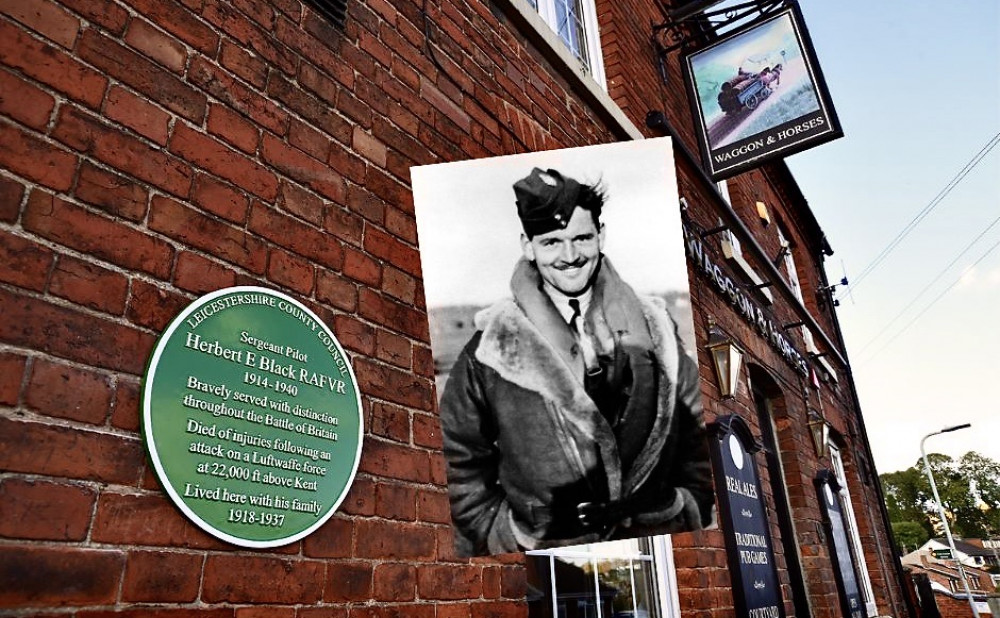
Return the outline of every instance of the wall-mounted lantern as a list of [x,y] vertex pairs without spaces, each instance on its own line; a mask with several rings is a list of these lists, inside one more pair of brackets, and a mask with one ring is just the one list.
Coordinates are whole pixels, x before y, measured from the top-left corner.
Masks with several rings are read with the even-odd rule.
[[823,458],[828,454],[828,446],[830,427],[825,418],[811,409],[808,413],[808,420],[807,425],[810,431],[815,451],[818,457]]
[[720,395],[724,398],[730,398],[735,397],[743,358],[743,352],[725,333],[713,325],[709,332],[709,341],[706,347],[711,355],[716,374]]

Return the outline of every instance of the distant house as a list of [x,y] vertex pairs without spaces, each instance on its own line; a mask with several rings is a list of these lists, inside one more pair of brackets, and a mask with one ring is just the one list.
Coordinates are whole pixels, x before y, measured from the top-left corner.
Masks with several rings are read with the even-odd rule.
[[[992,567],[1000,570],[1000,541],[994,540],[970,539],[955,539],[955,546],[958,558],[964,566],[975,567]],[[945,538],[934,538],[929,540],[918,549],[902,558],[903,564],[920,563],[920,555],[929,555],[938,560],[951,560],[951,550]]]

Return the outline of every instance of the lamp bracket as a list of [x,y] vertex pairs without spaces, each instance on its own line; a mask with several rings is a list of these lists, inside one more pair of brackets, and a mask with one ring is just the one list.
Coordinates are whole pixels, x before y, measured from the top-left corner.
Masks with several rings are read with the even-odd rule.
[[717,31],[729,24],[753,17],[747,24],[761,20],[784,7],[790,0],[750,0],[721,8],[711,9],[722,0],[703,0],[690,3],[669,11],[665,23],[653,26],[653,39],[657,47],[661,61],[671,52],[681,48],[690,48],[717,38]]

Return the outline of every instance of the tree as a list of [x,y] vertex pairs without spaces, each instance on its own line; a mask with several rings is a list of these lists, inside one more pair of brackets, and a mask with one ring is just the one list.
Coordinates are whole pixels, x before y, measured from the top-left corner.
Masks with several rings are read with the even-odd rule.
[[891,525],[896,541],[899,546],[900,554],[905,554],[918,548],[931,538],[927,531],[921,523],[913,521],[903,521],[899,522],[893,522]]
[[[994,536],[1000,531],[997,520],[1000,515],[1000,463],[975,452],[968,452],[957,460],[942,454],[929,454],[928,459],[951,530],[956,536],[974,538]],[[936,534],[934,523],[940,519],[922,460],[918,460],[915,465],[905,470],[880,475],[890,521],[899,544],[908,549],[921,536],[914,524],[926,534],[922,542]]]

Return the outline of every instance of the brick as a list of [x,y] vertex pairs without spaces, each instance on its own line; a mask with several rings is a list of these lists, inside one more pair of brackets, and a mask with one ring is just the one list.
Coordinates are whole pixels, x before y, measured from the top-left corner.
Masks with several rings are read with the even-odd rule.
[[286,74],[294,75],[296,66],[296,56],[281,45],[271,36],[249,20],[234,7],[230,3],[217,0],[205,0],[202,12],[203,17],[219,29],[225,32],[248,48],[253,50]]
[[133,551],[128,554],[125,569],[121,597],[124,602],[186,603],[194,601],[198,595],[203,557],[199,554],[186,554],[173,552],[143,551]]
[[137,381],[119,378],[116,387],[111,419],[112,426],[131,431],[138,431],[140,425],[139,418],[140,387]]
[[85,487],[13,478],[7,478],[0,486],[0,537],[37,540],[68,541],[82,541],[86,537],[96,497],[93,491]]
[[267,276],[269,280],[304,295],[310,295],[313,289],[315,276],[313,266],[305,260],[292,254],[277,248],[271,248],[267,271]]
[[52,96],[24,80],[4,70],[0,70],[0,114],[10,117],[34,129],[43,129],[48,123],[56,101]]
[[128,305],[127,317],[133,323],[160,332],[190,303],[190,298],[138,279],[132,281],[132,292]]
[[271,135],[265,134],[262,141],[261,155],[274,169],[294,180],[299,182],[332,200],[343,203],[346,193],[346,189],[343,178],[324,163],[316,160],[301,151],[286,144]]
[[404,244],[397,239],[375,228],[367,228],[365,234],[364,249],[373,255],[387,261],[404,271],[416,277],[421,277],[421,266],[418,250]]
[[212,57],[219,46],[219,36],[213,28],[202,21],[186,8],[174,0],[130,0],[129,4],[139,13],[169,33],[174,35],[191,46]]
[[[316,291],[316,297],[319,301],[348,312],[353,312],[357,305],[357,289],[355,285],[343,278],[339,274],[320,269],[317,274]],[[339,330],[338,338],[342,337]]]
[[377,331],[376,352],[377,358],[384,361],[405,369],[409,369],[411,365],[412,354],[410,341],[398,335],[382,330]]
[[527,601],[523,600],[514,602],[510,601],[479,603],[472,605],[472,618],[511,618],[524,615],[527,611],[526,607]]
[[379,262],[359,251],[346,247],[344,250],[343,274],[348,277],[362,284],[370,286],[378,287],[381,281],[382,269]]
[[174,157],[102,122],[93,116],[70,106],[63,106],[52,136],[70,147],[90,155],[123,173],[128,174],[178,196],[187,196],[192,173],[188,165]]
[[69,256],[60,256],[52,275],[49,290],[51,294],[90,308],[115,315],[121,315],[124,310],[126,296],[128,292],[128,280],[121,274]]
[[97,207],[114,216],[136,221],[144,220],[147,209],[148,192],[143,186],[115,173],[97,167],[85,160],[81,165],[74,193],[77,199]]
[[221,105],[212,105],[209,111],[207,127],[210,133],[221,138],[228,143],[244,152],[251,154],[256,152],[260,134],[256,126],[237,113]]
[[501,570],[501,595],[506,598],[524,598],[527,592],[527,586],[526,571],[521,565],[516,566],[504,566]]
[[135,483],[143,466],[143,453],[140,442],[136,440],[74,428],[54,426],[31,422],[19,422],[4,418],[0,422],[0,466],[6,471],[126,484]]
[[106,491],[99,498],[90,539],[97,543],[112,543],[118,545],[133,545],[179,547],[203,549],[222,549],[231,547],[210,536],[185,518],[161,490],[155,495],[118,494]]
[[418,578],[418,591],[422,599],[451,600],[480,598],[482,590],[480,567],[471,565],[427,565],[419,567]]
[[339,315],[335,317],[333,329],[337,334],[340,341],[346,348],[370,356],[374,351],[375,339],[375,331],[370,325],[348,316]]
[[413,414],[413,440],[416,445],[436,450],[442,449],[442,437],[439,420],[435,416],[424,414]]
[[169,114],[151,104],[147,100],[139,98],[118,86],[113,86],[110,90],[106,99],[104,111],[106,117],[134,130],[139,134],[161,145],[166,144],[168,133],[170,118]]
[[349,122],[331,110],[327,104],[304,92],[294,84],[279,74],[272,74],[268,82],[267,94],[289,107],[310,122],[327,133],[334,139],[343,143],[348,143],[353,130]]
[[[92,108],[98,108],[107,85],[107,79],[96,71],[84,65],[61,50],[32,37],[19,28],[6,22],[0,22],[0,63],[10,68],[15,69]],[[6,0],[16,5],[17,0]]]
[[111,219],[91,212],[49,194],[33,191],[22,219],[24,228],[53,241],[126,268],[138,269],[160,278],[166,278],[169,274],[173,257],[173,249],[164,241]]
[[348,618],[348,610],[347,606],[318,606],[313,608],[302,607],[297,610],[296,618]]
[[282,181],[276,205],[280,208],[315,225],[319,226],[323,224],[326,208],[323,200],[310,192],[293,183]]
[[235,618],[296,618],[296,609],[292,607],[266,606],[236,608]]
[[109,376],[39,359],[34,362],[25,398],[25,406],[47,416],[62,418],[98,425],[103,424],[109,412],[112,399],[112,388]]
[[143,371],[145,360],[153,348],[154,340],[153,336],[119,324],[102,320],[76,311],[40,300],[23,297],[0,288],[0,303],[5,319],[0,321],[0,339],[8,344],[27,348],[94,366],[123,371],[137,375]]
[[408,443],[410,438],[410,424],[409,413],[406,409],[382,402],[374,402],[371,406],[369,431],[373,434],[388,438],[397,442]]
[[61,4],[75,11],[95,25],[103,28],[118,35],[123,31],[128,19],[128,13],[121,7],[111,0],[62,0]]
[[82,36],[78,48],[79,56],[99,69],[151,98],[159,104],[185,118],[197,123],[204,118],[207,100],[205,96],[171,73],[151,61],[92,29],[87,29]]
[[171,152],[200,167],[243,188],[268,201],[273,200],[277,193],[277,179],[271,172],[249,159],[244,154],[234,150],[210,137],[200,133],[180,123],[175,128],[169,147]]
[[381,289],[389,295],[402,302],[410,305],[415,304],[417,297],[417,282],[413,277],[401,271],[390,266],[384,266],[383,272]]
[[4,148],[0,150],[0,166],[24,177],[50,188],[61,191],[69,189],[76,170],[76,156],[29,133],[7,124],[0,124],[0,143],[4,143]]
[[326,135],[303,122],[295,120],[290,123],[288,133],[288,143],[292,146],[302,151],[318,161],[324,162],[327,160],[332,142]]
[[234,608],[224,608],[214,609],[198,607],[190,608],[160,608],[142,607],[141,609],[127,610],[98,610],[80,611],[76,613],[77,618],[235,618]]
[[425,522],[447,524],[451,523],[450,504],[448,496],[446,492],[438,492],[426,490],[419,490],[417,497],[417,520]]
[[343,176],[348,181],[361,185],[365,183],[367,167],[365,161],[356,155],[349,147],[337,142],[331,142],[331,145],[326,163]]
[[223,39],[219,58],[221,65],[234,74],[259,90],[263,90],[267,77],[267,64],[258,56],[249,52],[243,47],[232,43],[227,39]]
[[121,552],[86,549],[70,549],[30,546],[5,545],[0,547],[0,569],[5,585],[0,588],[0,607],[19,607],[74,606],[112,604],[115,600],[121,578],[124,559]]
[[416,221],[414,216],[394,208],[387,208],[385,219],[385,227],[390,233],[404,241],[414,245],[417,245],[417,232]]
[[194,253],[182,252],[178,257],[174,278],[174,283],[177,287],[190,292],[201,294],[226,287],[230,287],[236,284],[236,274],[232,269]]
[[17,220],[19,214],[21,202],[24,195],[24,186],[20,183],[14,180],[0,176],[0,221],[11,223]]
[[323,597],[324,601],[338,603],[367,601],[371,599],[373,579],[373,568],[371,563],[365,562],[348,562],[339,561],[328,563],[325,591]]
[[5,265],[0,271],[0,280],[23,288],[41,292],[45,288],[54,258],[52,251],[43,246],[24,238],[0,230],[0,264]]
[[413,369],[416,374],[432,379],[435,375],[435,369],[432,351],[427,347],[415,346],[413,353]]
[[372,520],[362,520],[357,523],[358,530],[357,539],[357,555],[361,557],[376,558],[381,560],[404,559],[427,560],[433,557],[435,543],[434,528],[427,526]]
[[366,516],[373,516],[375,513],[375,483],[370,480],[362,478],[356,478],[349,491],[344,501],[340,507],[345,515]]
[[[336,517],[333,517],[316,531],[306,537],[303,541],[303,552],[306,556],[316,558],[345,558],[351,556],[352,550],[353,521]],[[328,565],[328,578],[335,563],[331,561]],[[352,494],[357,484],[357,479],[351,490]],[[329,598],[325,594],[323,598]],[[342,509],[346,502],[341,505]]]
[[61,8],[52,3],[45,0],[1,0],[0,5],[0,11],[63,47],[71,50],[80,28],[80,21]]
[[182,73],[187,63],[187,50],[183,44],[152,26],[149,22],[139,18],[133,18],[130,23],[124,41],[130,46],[174,73]]
[[416,592],[417,570],[415,566],[409,564],[386,563],[376,566],[374,574],[373,598],[377,601],[388,601],[392,602],[411,601],[416,598]]
[[364,287],[359,294],[359,306],[361,316],[372,321],[383,325],[393,330],[425,342],[429,340],[427,318],[424,313],[385,297]]
[[344,253],[341,244],[318,230],[261,203],[255,202],[252,206],[248,226],[249,230],[304,257],[314,260],[320,265],[339,271],[343,265]]
[[364,222],[362,218],[344,208],[336,207],[331,207],[326,210],[323,225],[324,229],[344,241],[355,246],[361,246],[363,239]]
[[376,476],[399,480],[423,483],[431,482],[431,472],[427,453],[404,446],[379,440],[366,440],[359,469]]
[[237,189],[228,184],[207,175],[198,173],[195,177],[191,198],[193,203],[209,213],[214,214],[234,223],[241,224],[246,222],[250,203],[249,198]]
[[190,80],[210,94],[238,112],[252,119],[257,123],[281,136],[287,131],[288,115],[273,102],[256,91],[248,87],[225,71],[203,57],[197,57],[192,61],[189,73]]
[[416,490],[412,487],[396,484],[382,483],[376,486],[376,514],[387,519],[392,519],[408,521],[416,520]]
[[174,200],[165,197],[155,196],[152,201],[149,219],[149,227],[181,242],[203,250],[232,263],[242,266],[254,273],[263,273],[266,265],[267,255],[264,243],[244,231],[209,217]]
[[264,603],[307,604],[319,601],[323,593],[324,562],[317,561],[250,556],[209,555],[205,563],[201,597],[207,603],[229,602],[234,603]]
[[0,381],[0,405],[15,406],[18,402],[23,381],[26,364],[26,358],[16,354],[4,352],[0,352],[0,375],[5,376],[4,380]]

